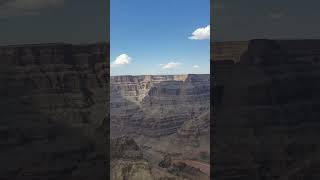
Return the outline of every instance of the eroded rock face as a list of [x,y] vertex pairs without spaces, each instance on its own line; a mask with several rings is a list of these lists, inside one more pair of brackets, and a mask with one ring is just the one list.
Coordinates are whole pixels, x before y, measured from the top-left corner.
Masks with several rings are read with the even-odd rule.
[[182,127],[185,122],[189,120],[195,119],[205,112],[209,112],[209,101],[210,97],[209,88],[209,75],[172,75],[162,76],[119,76],[111,77],[111,125],[112,135],[116,135],[128,133],[141,134],[152,136],[161,136],[176,133],[178,129]]
[[200,135],[206,134],[210,134],[210,113],[208,110],[197,117],[193,119],[191,119],[185,122],[184,123],[181,127],[182,128],[178,129],[177,133],[180,137],[189,138],[196,137]]
[[154,178],[151,173],[151,168],[148,162],[143,159],[142,152],[138,146],[133,139],[125,136],[120,138],[111,139],[110,147],[111,149],[111,180],[153,180]]
[[260,40],[254,40],[249,43],[249,49],[242,57],[240,63],[235,63],[228,61],[214,62],[215,82],[214,101],[214,112],[213,117],[214,123],[214,141],[213,150],[214,168],[213,179],[243,179],[247,180],[262,179],[319,179],[319,152],[320,145],[316,137],[320,135],[318,130],[320,113],[319,85],[320,73],[320,65],[318,60],[320,47],[320,41],[316,40],[286,41]]
[[1,100],[0,105],[1,117],[0,121],[1,147],[0,152],[2,160],[0,164],[0,178],[5,179],[105,179],[107,174],[104,162],[106,152],[107,124],[108,114],[106,114],[108,98],[109,82],[109,68],[105,58],[108,57],[107,46],[103,44],[82,45],[60,44],[40,44],[38,45],[28,45],[6,46],[0,47],[0,92]]
[[169,154],[165,154],[167,155],[164,155],[162,160],[159,162],[159,166],[163,168],[167,168],[171,166],[172,160],[170,155]]
[[127,158],[128,159],[142,159],[143,156],[141,151],[140,151],[139,147],[133,139],[126,136],[118,138],[114,139],[111,139],[110,145],[112,148],[111,147],[110,157],[113,159]]

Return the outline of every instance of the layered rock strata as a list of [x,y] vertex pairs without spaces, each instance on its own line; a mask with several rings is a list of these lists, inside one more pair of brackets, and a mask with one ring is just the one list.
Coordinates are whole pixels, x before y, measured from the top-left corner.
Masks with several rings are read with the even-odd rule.
[[209,135],[210,133],[210,113],[211,112],[207,111],[197,117],[198,118],[187,120],[189,121],[184,122],[182,126],[178,129],[177,133],[179,137],[189,138],[196,137],[203,135]]
[[311,180],[319,178],[319,152],[320,144],[316,138],[320,135],[318,130],[320,113],[320,93],[319,89],[320,69],[319,59],[320,40],[295,40],[287,41],[265,40],[251,40],[247,52],[243,54],[239,63],[231,61],[213,61],[215,82],[213,118],[214,139],[213,150],[213,179],[243,179],[247,180],[266,179],[291,179],[306,179]]
[[161,136],[176,133],[178,129],[182,127],[185,122],[189,120],[195,120],[203,113],[209,111],[209,101],[210,97],[209,90],[210,86],[209,75],[168,75],[159,76],[117,76],[111,77],[111,130],[116,132],[111,132],[112,135],[127,133],[143,134],[149,136]]
[[0,93],[1,99],[0,106],[1,118],[0,122],[1,146],[0,152],[2,160],[0,164],[1,168],[0,175],[1,179],[105,179],[107,174],[105,164],[107,125],[108,92],[109,88],[108,81],[109,69],[106,59],[108,55],[106,44],[73,45],[69,44],[36,44],[34,45],[26,45],[4,46],[0,47]]

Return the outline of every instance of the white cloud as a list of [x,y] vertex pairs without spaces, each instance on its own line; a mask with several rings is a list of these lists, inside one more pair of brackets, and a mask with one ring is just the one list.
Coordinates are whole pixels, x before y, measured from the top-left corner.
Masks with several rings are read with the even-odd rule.
[[198,65],[194,65],[193,68],[199,68],[199,66]]
[[170,62],[166,64],[161,64],[159,65],[163,68],[161,69],[173,69],[177,68],[181,66],[181,63],[175,62]]
[[59,7],[63,5],[64,4],[64,0],[0,0],[0,17],[16,16],[29,15],[38,14],[41,9],[52,8]]
[[195,30],[192,34],[193,35],[188,38],[194,40],[199,40],[210,39],[210,25],[207,25],[209,26],[199,28]]
[[116,67],[126,65],[131,64],[132,58],[130,57],[126,54],[122,54],[118,56],[112,64],[111,66]]

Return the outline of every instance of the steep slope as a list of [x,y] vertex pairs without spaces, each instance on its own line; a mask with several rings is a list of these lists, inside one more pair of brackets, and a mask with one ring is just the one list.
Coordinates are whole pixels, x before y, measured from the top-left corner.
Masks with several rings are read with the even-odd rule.
[[319,152],[320,144],[314,137],[318,137],[320,93],[318,81],[320,77],[320,65],[318,60],[320,53],[320,40],[300,40],[284,41],[262,40],[254,40],[249,42],[249,49],[242,57],[239,64],[228,61],[214,61],[214,68],[216,83],[214,94],[215,101],[213,118],[214,122],[213,150],[214,168],[213,179],[243,179],[248,180],[261,179],[319,179]]
[[[116,128],[124,133],[131,133],[142,134],[150,136],[161,136],[175,133],[182,125],[186,121],[199,116],[204,112],[209,111],[209,75],[181,75],[179,76],[121,76],[111,77],[111,126]],[[120,132],[114,132],[113,134],[117,134]]]
[[0,164],[1,168],[0,176],[3,179],[105,179],[107,174],[104,163],[106,150],[107,116],[106,112],[108,97],[108,79],[109,69],[106,62],[107,48],[105,44],[80,45],[62,44],[39,44],[35,45],[28,45],[6,46],[0,47],[0,92],[1,100],[0,104],[1,118],[0,122],[1,146],[0,154],[2,160]]
[[[193,159],[196,161],[204,160],[207,168],[208,164],[208,158],[201,158],[203,154],[209,155],[209,101],[210,97],[209,90],[209,75],[200,75],[190,74],[188,75],[122,76],[117,76],[111,77],[111,107],[110,111],[111,125],[111,136],[114,138],[124,135],[132,137],[140,148],[144,159],[147,160],[153,178],[161,180],[166,179],[178,180],[187,179],[210,179],[207,174],[195,168],[191,165],[185,164],[183,160]],[[145,162],[140,159],[122,161],[114,164],[114,170],[130,167],[136,167],[142,173],[146,173],[146,167]],[[163,157],[171,157],[181,164],[170,163],[163,166]],[[125,176],[118,173],[113,177],[117,178]],[[136,173],[126,171],[126,174]]]

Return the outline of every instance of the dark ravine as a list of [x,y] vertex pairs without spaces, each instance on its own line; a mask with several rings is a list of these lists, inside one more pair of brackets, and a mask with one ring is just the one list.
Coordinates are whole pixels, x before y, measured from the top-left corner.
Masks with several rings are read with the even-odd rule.
[[277,179],[282,180],[305,179],[312,180],[319,179],[319,167],[320,144],[316,137],[319,137],[320,99],[319,83],[320,77],[320,40],[285,40],[251,40],[248,45],[248,50],[241,56],[239,64],[229,60],[213,61],[215,84],[214,91],[213,126],[214,132],[213,156],[213,179],[236,180],[252,180]]
[[55,44],[0,46],[0,94],[1,98],[0,107],[1,114],[0,125],[1,143],[0,154],[1,158],[0,167],[0,178],[9,180],[38,179],[76,179],[80,180],[97,179],[106,180],[107,174],[105,161],[107,152],[106,143],[108,132],[108,113],[109,68],[106,57],[109,56],[107,44],[98,44],[76,45],[59,43]]

